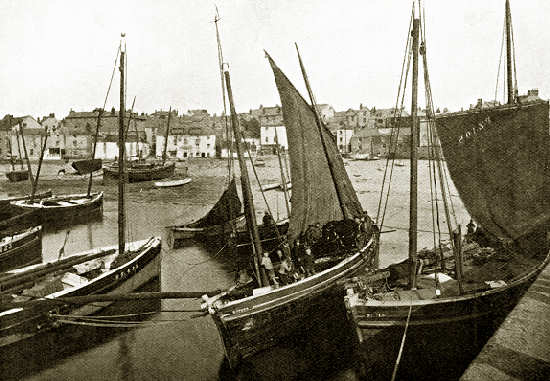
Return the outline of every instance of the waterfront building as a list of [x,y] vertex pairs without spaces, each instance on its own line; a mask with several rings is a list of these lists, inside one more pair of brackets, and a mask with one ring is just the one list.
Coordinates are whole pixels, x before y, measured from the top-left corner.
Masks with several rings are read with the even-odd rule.
[[[210,125],[211,121],[209,117],[193,115],[194,116],[183,116],[171,121],[170,129],[168,137],[167,150],[167,157],[170,158],[184,159],[192,157],[216,157],[216,134],[214,130]],[[156,131],[156,149],[155,153],[158,158],[162,157],[165,139],[166,123]]]
[[[92,152],[93,142],[97,125],[97,121],[100,109],[96,109],[91,112],[76,112],[71,110],[68,116],[63,119],[62,124],[63,133],[65,137],[65,158],[89,158]],[[98,142],[103,144],[101,148],[97,147],[95,157],[103,159],[113,159],[116,155],[113,156],[113,148],[111,143],[118,141],[118,113],[114,108],[109,111],[104,111],[101,118],[101,122],[99,130]],[[129,158],[133,155],[137,155],[137,147],[142,150],[142,157],[147,157],[146,153],[150,151],[146,146],[147,138],[144,127],[147,117],[143,114],[132,113],[130,124],[130,112],[125,113],[125,123],[127,127],[126,142],[133,142],[133,149],[127,151]]]

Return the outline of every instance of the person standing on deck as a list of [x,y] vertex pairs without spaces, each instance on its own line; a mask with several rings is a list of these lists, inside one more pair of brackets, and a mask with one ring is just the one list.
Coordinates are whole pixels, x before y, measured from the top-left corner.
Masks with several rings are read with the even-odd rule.
[[269,256],[269,252],[265,251],[264,251],[261,263],[261,266],[263,266],[267,273],[269,278],[273,284],[273,285],[278,286],[278,283],[275,276],[274,267],[271,260]]

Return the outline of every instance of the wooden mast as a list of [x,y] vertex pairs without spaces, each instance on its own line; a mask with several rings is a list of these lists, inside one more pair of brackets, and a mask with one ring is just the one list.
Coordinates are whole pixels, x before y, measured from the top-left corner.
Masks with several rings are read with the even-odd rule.
[[[125,251],[125,208],[124,204],[125,178],[125,173],[124,169],[125,163],[125,141],[124,137],[125,133],[124,123],[125,113],[125,84],[124,80],[125,74],[125,43],[121,48],[120,65],[119,69],[120,73],[120,100],[119,119],[118,142],[118,213],[118,251],[121,256]],[[124,39],[124,34],[121,35]]]
[[410,289],[416,289],[416,274],[417,242],[417,176],[418,168],[417,157],[418,133],[417,106],[418,80],[418,62],[419,40],[419,30],[420,20],[416,17],[413,21],[413,28],[412,35],[413,41],[412,45],[413,53],[413,67],[412,90],[411,115],[411,135],[410,158],[411,163],[410,186],[410,199],[409,244],[409,285]]
[[[31,192],[34,185],[33,175],[31,166],[26,147],[26,144],[24,138],[24,133],[22,128],[22,124],[23,123],[19,122],[19,129],[21,138],[27,166],[31,190]],[[19,145],[19,141],[18,139],[18,143]]]
[[34,181],[32,183],[30,202],[31,204],[34,200],[34,197],[36,192],[38,181],[40,173],[46,146],[48,134],[47,136],[47,130],[45,129],[46,134],[44,140],[43,145],[41,148],[37,171]]
[[[96,130],[94,136],[94,143],[92,149],[92,153],[91,160],[94,160],[95,156],[98,137],[99,133],[101,118],[103,113],[103,109],[100,109],[98,113],[96,128]],[[93,170],[89,176],[87,192],[87,197],[90,197],[92,185]]]
[[13,171],[15,171],[15,165],[13,159],[12,147],[11,142],[11,136],[12,120],[11,116],[8,116],[9,127],[10,135],[8,138],[8,143],[10,154],[10,162],[12,170]]
[[283,165],[281,157],[279,144],[278,140],[278,136],[276,128],[275,129],[275,142],[277,155],[280,169],[281,179],[281,185],[283,189],[285,201],[285,204],[287,212],[287,217],[290,217],[290,209],[288,197],[287,182],[286,175],[285,177]]
[[[16,128],[15,131],[17,144],[18,150],[18,154],[19,156],[21,169],[25,168],[24,167],[24,163],[23,165],[24,160],[23,156],[21,152],[21,148],[19,138],[19,129],[21,126],[20,122],[19,124],[19,128]],[[10,124],[11,126],[11,123]]]
[[[216,35],[218,51],[218,62],[220,74],[222,92],[223,108],[223,114],[222,116],[224,121],[226,134],[226,140],[228,156],[228,183],[231,182],[232,176],[233,165],[232,148],[232,138],[231,129],[228,123],[226,103],[225,90],[225,83],[223,69],[223,54],[220,35],[219,36],[218,22],[220,19],[217,7],[216,8],[216,14],[214,20],[216,31]],[[230,216],[233,220],[233,216],[230,210]]]
[[507,65],[507,103],[512,105],[515,101],[514,96],[515,91],[513,83],[512,66],[512,57],[511,34],[511,17],[509,0],[506,0],[505,7],[506,38]]
[[231,117],[231,124],[236,143],[236,147],[241,174],[241,182],[246,220],[248,229],[251,234],[253,243],[253,247],[256,254],[254,263],[258,281],[260,287],[270,285],[266,277],[265,272],[261,267],[262,249],[259,233],[256,221],[255,210],[248,172],[244,158],[240,147],[241,137],[239,129],[239,124],[233,101],[233,97],[231,88],[229,71],[225,71],[225,81],[228,95]]
[[167,148],[168,138],[170,125],[171,117],[171,107],[170,105],[166,130],[164,138],[164,145],[162,159],[162,163],[164,167],[164,165],[166,160]]

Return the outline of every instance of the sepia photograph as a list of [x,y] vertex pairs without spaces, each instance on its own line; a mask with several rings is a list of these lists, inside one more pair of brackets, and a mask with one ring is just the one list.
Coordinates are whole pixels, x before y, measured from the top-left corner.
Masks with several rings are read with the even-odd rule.
[[0,214],[0,380],[317,380],[340,381],[375,380],[550,380],[550,81],[550,2],[539,0],[324,0],[134,0],[0,0]]

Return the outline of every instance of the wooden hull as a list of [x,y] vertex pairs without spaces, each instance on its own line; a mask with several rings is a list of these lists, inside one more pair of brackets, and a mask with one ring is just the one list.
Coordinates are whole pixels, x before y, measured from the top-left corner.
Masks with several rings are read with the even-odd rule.
[[28,180],[28,171],[26,170],[18,170],[14,171],[6,172],[6,176],[10,182],[19,182],[21,181]]
[[[157,180],[172,177],[175,171],[175,163],[171,162],[172,163],[158,164],[131,164],[126,170],[127,182],[135,182]],[[113,181],[118,180],[118,165],[114,164],[114,165],[103,167],[103,178],[107,181]],[[185,172],[184,176],[188,173]]]
[[527,273],[510,282],[505,286],[473,294],[437,299],[409,301],[405,300],[387,301],[370,300],[358,303],[355,295],[346,296],[346,308],[355,328],[363,376],[372,379],[390,379],[396,361],[411,305],[412,309],[404,349],[399,367],[398,378],[403,379],[449,379],[458,379],[469,363],[477,354],[487,340],[550,260],[550,255],[537,266]]
[[362,250],[346,258],[336,265],[328,269],[297,282],[277,289],[271,290],[264,294],[248,297],[220,305],[216,297],[209,299],[205,305],[212,317],[217,327],[224,346],[226,356],[232,368],[236,369],[242,360],[258,352],[274,346],[283,340],[307,329],[309,324],[324,324],[331,316],[330,311],[334,308],[343,304],[343,288],[340,282],[345,278],[354,274],[365,267],[372,264],[377,255],[378,249],[378,237],[374,237]]
[[[2,210],[6,207],[10,207],[9,206],[11,202],[25,200],[30,198],[30,195],[25,195],[23,196],[15,196],[2,199],[0,199],[0,210]],[[53,196],[52,195],[52,191],[50,190],[46,190],[48,191],[38,192],[35,195],[35,199],[40,199]]]
[[[103,274],[83,285],[66,291],[55,293],[54,297],[69,296],[77,296],[111,292],[122,293],[134,291],[153,279],[160,276],[161,250],[161,242],[159,237],[148,240],[127,243],[127,247],[135,249],[147,243],[136,257],[124,264]],[[53,305],[37,305],[26,308],[15,308],[11,310],[0,312],[0,347],[3,351],[9,346],[29,339],[53,329],[59,329],[60,325],[56,320],[50,317],[51,313],[57,314],[86,316],[97,312],[114,303],[112,302],[95,302],[82,305],[67,304]],[[80,255],[97,253],[103,250],[115,249],[114,246],[90,251]]]
[[71,165],[77,172],[79,175],[88,174],[92,172],[100,170],[102,167],[102,160],[100,159],[90,159],[86,160],[82,160],[74,161]]
[[42,226],[38,226],[2,240],[0,242],[0,272],[4,272],[14,268],[23,267],[42,262]]
[[84,222],[101,217],[103,213],[103,192],[98,193],[92,193],[90,198],[86,198],[86,194],[79,194],[50,197],[31,203],[27,200],[13,202],[12,205],[24,211],[31,211],[38,210],[42,223],[54,226],[66,226]]
[[184,179],[175,180],[167,181],[162,181],[156,182],[155,181],[154,186],[158,188],[175,187],[184,185],[192,181],[192,179],[190,178],[186,178]]
[[223,225],[214,225],[202,227],[194,227],[192,223],[183,225],[167,227],[168,237],[168,245],[172,248],[178,247],[183,241],[188,240],[211,241],[215,239],[222,239],[231,228],[231,226],[237,225],[238,226],[243,224],[245,217],[243,214],[228,222]]

